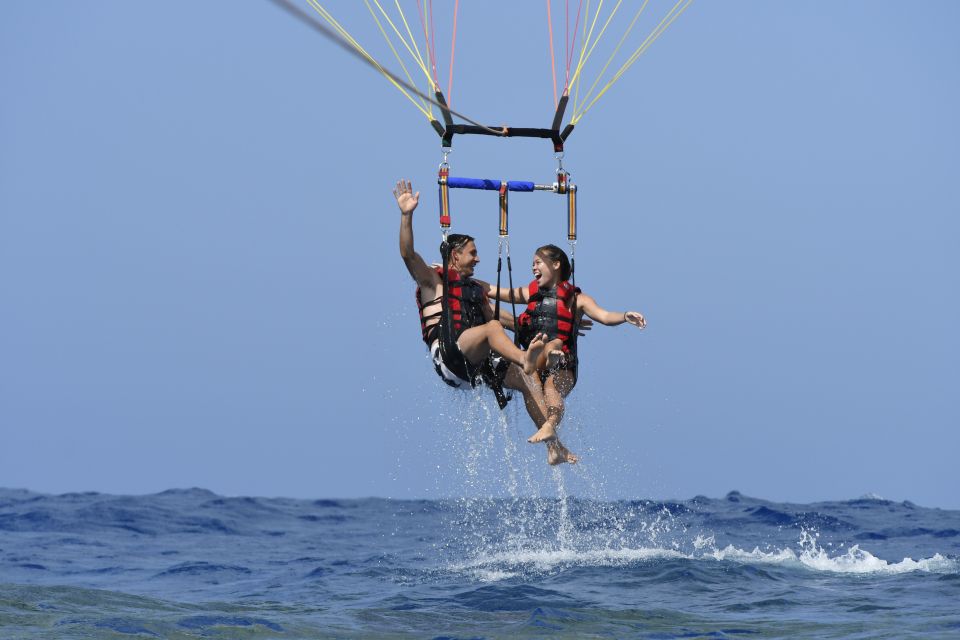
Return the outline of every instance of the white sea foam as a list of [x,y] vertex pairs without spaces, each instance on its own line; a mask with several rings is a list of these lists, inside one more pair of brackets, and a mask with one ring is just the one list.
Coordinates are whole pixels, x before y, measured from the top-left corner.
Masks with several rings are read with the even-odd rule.
[[948,573],[960,570],[960,565],[956,560],[945,557],[938,553],[931,557],[919,560],[905,558],[899,562],[890,562],[879,558],[855,545],[847,550],[845,554],[830,556],[824,549],[804,550],[798,553],[792,549],[782,549],[769,552],[762,551],[756,548],[750,552],[730,546],[705,553],[702,557],[722,561],[731,561],[745,563],[795,565],[818,571],[854,574],[897,574],[918,571],[937,573]]
[[746,551],[730,545],[722,549],[713,548],[704,552],[702,557],[722,561],[730,561],[748,563],[794,565],[817,571],[852,574],[897,574],[919,571],[938,573],[950,573],[960,570],[960,563],[954,559],[947,558],[938,553],[931,557],[918,560],[905,558],[899,562],[890,562],[877,557],[856,545],[849,548],[843,553],[832,555],[817,543],[818,533],[801,529],[801,537],[799,543],[799,551],[787,548],[765,552],[756,547],[751,551]]
[[479,577],[483,576],[490,580],[500,572],[509,578],[516,573],[509,569],[522,567],[540,571],[549,571],[561,566],[625,566],[637,563],[663,559],[687,559],[691,557],[677,551],[655,548],[625,549],[576,550],[570,549],[505,551],[477,557],[462,563],[458,563],[450,566],[450,570],[472,572]]
[[630,548],[582,550],[566,549],[532,549],[496,552],[480,556],[448,567],[451,571],[470,573],[479,581],[492,582],[510,578],[527,570],[550,571],[559,567],[582,566],[600,566],[619,567],[665,560],[709,561],[788,566],[837,574],[882,575],[902,574],[911,572],[952,573],[960,571],[960,561],[945,557],[938,553],[929,558],[917,560],[906,558],[898,562],[890,562],[877,557],[856,545],[839,554],[831,555],[816,543],[815,535],[803,531],[799,550],[788,548],[765,551],[755,548],[749,551],[729,545],[721,549],[714,546],[712,538],[698,537],[694,542],[695,551],[690,555],[673,549],[653,548]]

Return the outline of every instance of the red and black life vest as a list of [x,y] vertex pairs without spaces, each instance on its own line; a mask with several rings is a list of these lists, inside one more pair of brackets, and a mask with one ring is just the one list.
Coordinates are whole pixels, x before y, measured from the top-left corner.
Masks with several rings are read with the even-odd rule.
[[[449,312],[449,323],[450,339],[453,344],[464,331],[472,327],[482,325],[485,321],[483,308],[488,305],[486,293],[481,285],[469,278],[462,278],[456,270],[448,269],[447,305]],[[439,330],[443,314],[442,295],[426,304],[421,302],[419,286],[416,291],[416,298],[420,319],[422,338],[428,346],[439,338]],[[441,303],[441,309],[425,317],[424,308]],[[442,277],[443,271],[441,267],[435,267],[436,272]],[[437,318],[441,320],[429,326],[427,323]]]
[[575,288],[567,281],[560,282],[556,288],[541,288],[535,279],[528,285],[529,295],[527,308],[518,318],[521,344],[526,347],[536,333],[545,333],[550,340],[559,338],[563,341],[562,350],[568,354],[575,350],[575,340],[572,339],[574,327],[574,299],[579,290]]

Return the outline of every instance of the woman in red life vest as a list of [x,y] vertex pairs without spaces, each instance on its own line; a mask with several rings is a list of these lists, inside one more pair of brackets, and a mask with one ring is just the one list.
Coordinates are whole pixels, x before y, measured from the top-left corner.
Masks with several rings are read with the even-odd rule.
[[[517,319],[517,329],[521,345],[525,347],[536,334],[546,334],[549,342],[536,362],[548,413],[546,421],[528,441],[532,443],[556,441],[556,429],[564,414],[564,399],[576,385],[578,364],[576,331],[580,318],[584,315],[603,325],[612,326],[628,323],[642,329],[646,324],[644,316],[636,311],[617,312],[605,310],[590,296],[573,287],[568,280],[571,274],[570,262],[565,252],[555,245],[545,245],[536,250],[532,266],[534,279],[528,286],[515,288],[512,293],[516,302],[528,305],[526,309]],[[547,459],[552,465],[561,462],[576,462],[577,456],[564,449],[552,452],[566,459]],[[488,294],[510,302],[511,290],[490,286]]]

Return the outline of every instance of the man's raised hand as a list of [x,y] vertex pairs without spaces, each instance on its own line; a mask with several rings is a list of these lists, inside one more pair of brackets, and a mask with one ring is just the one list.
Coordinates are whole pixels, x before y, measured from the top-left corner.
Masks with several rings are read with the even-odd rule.
[[393,191],[395,197],[402,214],[412,214],[418,205],[420,192],[412,193],[412,186],[410,181],[400,180],[397,184]]

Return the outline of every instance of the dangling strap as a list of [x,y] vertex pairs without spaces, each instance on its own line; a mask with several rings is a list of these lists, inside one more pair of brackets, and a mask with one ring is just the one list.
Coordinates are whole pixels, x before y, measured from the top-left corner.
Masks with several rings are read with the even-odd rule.
[[442,356],[446,357],[446,354],[450,352],[455,345],[452,332],[454,324],[452,311],[449,304],[449,268],[450,248],[445,236],[441,245],[442,265],[442,277],[441,318],[439,324],[440,348]]
[[[498,293],[500,288],[501,282],[502,260],[502,238],[498,245],[498,258],[497,267],[496,288]],[[500,303],[500,298],[497,294],[495,301],[494,310],[494,318],[499,321]]]
[[576,240],[570,241],[571,257],[571,284],[573,289],[573,293],[571,299],[572,322],[570,339],[570,348],[573,353],[577,353],[577,342],[580,320],[578,309],[578,294],[579,290],[576,285],[575,256],[575,252]]
[[512,278],[512,269],[509,248],[509,242],[507,248],[507,257],[508,279],[510,290],[510,299],[512,311],[514,331],[514,343],[519,349],[520,345],[518,321],[516,311],[516,305],[514,288]]

